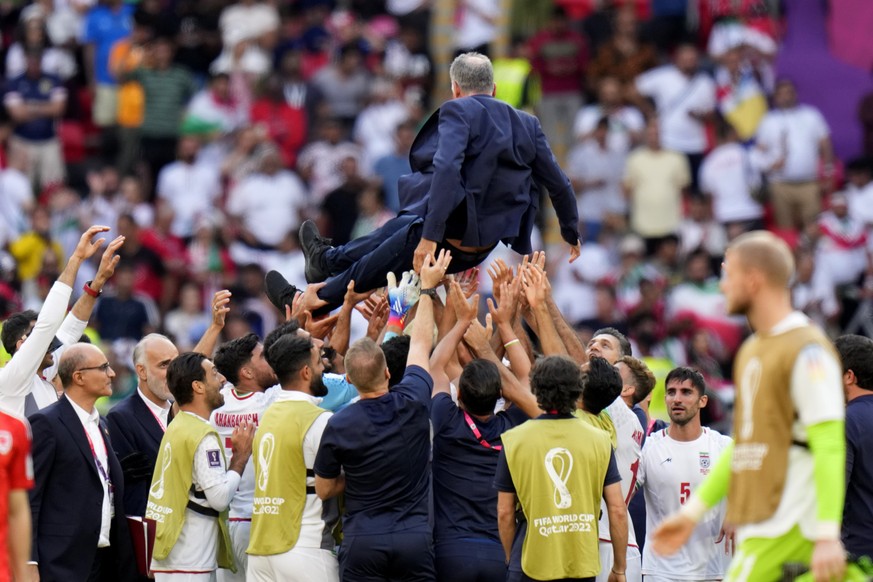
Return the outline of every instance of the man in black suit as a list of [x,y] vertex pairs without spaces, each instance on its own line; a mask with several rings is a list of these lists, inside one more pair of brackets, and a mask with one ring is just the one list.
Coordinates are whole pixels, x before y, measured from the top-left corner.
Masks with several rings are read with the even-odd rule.
[[33,524],[32,567],[34,580],[52,581],[125,582],[135,580],[137,576],[128,526],[124,515],[122,469],[111,445],[108,431],[94,405],[99,397],[111,395],[114,372],[100,349],[90,344],[73,344],[62,356],[58,371],[65,393],[59,401],[30,417],[34,443],[33,454],[35,485],[30,495]]
[[137,391],[114,406],[107,416],[108,425],[114,451],[120,460],[124,475],[125,492],[123,501],[125,513],[132,516],[144,516],[149,488],[161,440],[172,415],[171,402],[172,398],[167,385],[166,375],[169,364],[178,354],[178,350],[168,338],[159,334],[149,334],[134,347],[133,359],[138,381]]
[[[302,225],[299,238],[306,259],[305,274],[308,283],[325,283],[304,297],[305,308],[324,311],[341,304],[351,279],[360,293],[383,285],[387,271],[397,273],[413,268],[417,273],[428,254],[435,258],[442,247],[452,252],[450,272],[461,272],[480,264],[501,240],[520,253],[531,253],[530,237],[539,206],[541,186],[547,188],[561,225],[561,237],[571,246],[570,262],[579,256],[578,219],[575,195],[569,181],[556,162],[537,119],[494,98],[495,87],[491,62],[482,54],[468,53],[457,56],[450,69],[453,97],[429,118],[414,141],[409,159],[413,173],[400,179],[399,188],[402,210],[400,215],[369,235],[339,247],[331,247],[309,220]],[[281,309],[291,302],[296,291],[278,272],[269,273],[266,282],[268,297]]]

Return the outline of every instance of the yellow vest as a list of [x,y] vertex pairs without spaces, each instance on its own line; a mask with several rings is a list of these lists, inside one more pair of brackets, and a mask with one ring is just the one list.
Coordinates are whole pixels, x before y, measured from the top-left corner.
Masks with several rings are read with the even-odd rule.
[[532,420],[502,434],[502,440],[508,465],[528,526],[522,549],[521,568],[527,576],[539,580],[592,577],[599,574],[598,522],[604,482],[612,450],[609,438],[605,432],[575,418]]
[[[155,560],[165,560],[178,539],[185,521],[185,512],[193,479],[193,465],[195,452],[204,438],[214,438],[220,455],[224,458],[224,448],[216,430],[208,423],[183,412],[174,417],[173,422],[169,424],[162,440],[148,499],[146,517],[155,521],[156,529],[153,556]],[[220,534],[217,560],[219,567],[236,571],[227,525],[227,510],[217,517]]]
[[792,372],[797,356],[803,348],[812,344],[821,345],[839,361],[839,357],[823,332],[813,325],[807,325],[776,335],[757,334],[746,340],[740,348],[734,364],[734,380],[737,388],[733,430],[734,444],[726,520],[735,525],[759,523],[771,517],[779,507],[787,473],[789,450],[793,442],[792,429],[797,414],[790,390]]
[[505,59],[496,59],[493,63],[493,71],[496,88],[495,98],[499,99],[516,108],[522,107],[524,99],[525,88],[532,69],[531,65],[527,60],[518,58],[507,58]]
[[306,401],[282,401],[270,406],[260,421],[253,449],[255,477],[255,489],[250,542],[247,553],[253,555],[273,555],[286,552],[295,546],[299,537],[303,511],[306,499],[306,470],[302,448],[304,437],[315,420],[326,411]]
[[604,431],[609,435],[612,448],[616,449],[618,445],[617,440],[617,433],[611,417],[607,414],[605,408],[598,416],[581,409],[577,409],[574,414],[578,418],[582,420],[587,424],[593,427]]

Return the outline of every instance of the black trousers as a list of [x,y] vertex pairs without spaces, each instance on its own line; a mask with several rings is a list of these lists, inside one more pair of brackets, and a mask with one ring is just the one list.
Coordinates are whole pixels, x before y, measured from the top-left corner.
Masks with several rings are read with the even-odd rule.
[[[323,256],[332,276],[325,281],[326,285],[318,293],[318,297],[329,304],[319,310],[325,312],[342,305],[349,281],[354,280],[356,291],[363,292],[385,286],[387,272],[393,272],[397,275],[412,268],[414,252],[421,239],[423,219],[410,213],[393,218],[380,228],[365,236],[329,250]],[[491,252],[469,253],[463,252],[442,241],[437,250],[445,248],[451,251],[452,259],[448,269],[449,274],[462,272],[481,264]]]

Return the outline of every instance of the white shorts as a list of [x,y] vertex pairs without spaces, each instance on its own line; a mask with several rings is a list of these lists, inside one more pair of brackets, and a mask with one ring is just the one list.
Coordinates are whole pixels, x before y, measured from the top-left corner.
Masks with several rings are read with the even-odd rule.
[[251,520],[239,521],[230,520],[228,524],[233,553],[237,569],[236,575],[231,570],[223,569],[217,569],[217,582],[246,582],[247,561],[248,557],[246,553],[249,544],[251,527]]
[[[599,551],[601,568],[601,572],[596,578],[596,582],[607,582],[608,578],[613,566],[614,558],[612,543],[600,540],[599,545]],[[628,546],[626,561],[627,565],[626,574],[626,582],[642,582],[641,563],[641,556],[638,547]]]
[[167,573],[155,572],[154,575],[155,582],[216,582],[215,572],[201,573]]
[[286,553],[267,556],[248,555],[247,582],[273,582],[277,581],[290,582],[338,582],[339,578],[337,557],[333,553],[327,550],[311,548],[293,548]]

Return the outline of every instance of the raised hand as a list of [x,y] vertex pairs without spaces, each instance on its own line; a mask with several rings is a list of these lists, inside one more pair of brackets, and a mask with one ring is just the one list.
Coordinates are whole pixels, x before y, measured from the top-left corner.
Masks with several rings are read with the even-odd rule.
[[91,227],[81,236],[76,248],[73,252],[71,258],[83,262],[92,257],[102,246],[106,239],[102,237],[92,242],[92,239],[99,233],[107,232],[111,229],[107,226],[96,225]]
[[445,276],[451,260],[451,253],[443,248],[434,262],[433,256],[429,254],[426,258],[421,270],[421,287],[427,289],[435,288]]
[[388,321],[389,313],[388,300],[383,296],[377,296],[378,300],[371,314],[368,318],[368,323],[367,336],[375,342],[379,337],[386,326]]
[[488,309],[496,326],[506,325],[511,326],[517,310],[521,283],[521,279],[514,279],[511,284],[505,282],[501,284],[499,303],[495,304],[493,300],[489,298],[487,301]]
[[103,254],[91,288],[98,290],[113,276],[115,269],[121,258],[119,255],[115,254],[125,242],[124,236],[119,236],[112,241],[107,247]]
[[312,337],[320,339],[327,337],[336,325],[339,318],[339,314],[335,314],[330,316],[324,317],[317,319],[310,319],[307,324],[306,330],[310,333]]
[[490,341],[493,333],[492,319],[490,313],[486,317],[486,322],[484,326],[477,320],[473,320],[464,335],[464,341],[477,355],[490,348]]
[[479,295],[474,295],[469,303],[466,301],[461,285],[456,281],[451,281],[450,286],[449,293],[452,298],[452,305],[454,309],[457,320],[461,322],[470,322],[476,319],[478,315],[479,303]]
[[212,304],[212,324],[220,328],[223,328],[225,324],[225,318],[230,309],[229,303],[232,295],[230,291],[226,290],[221,290],[214,293]]
[[532,264],[522,272],[522,284],[527,302],[531,309],[537,309],[545,304],[547,293],[547,281],[544,272],[537,266]]
[[408,312],[411,307],[419,300],[421,285],[419,276],[412,271],[406,271],[403,274],[399,285],[393,272],[389,272],[387,276],[389,308],[392,316],[403,318]]
[[487,271],[492,281],[492,289],[495,299],[500,300],[499,290],[500,290],[502,283],[511,281],[513,278],[513,272],[512,268],[508,267],[504,261],[498,258],[491,263],[488,268]]
[[471,269],[466,271],[456,278],[456,280],[459,284],[465,298],[470,299],[475,294],[479,287],[479,270],[477,266]]

